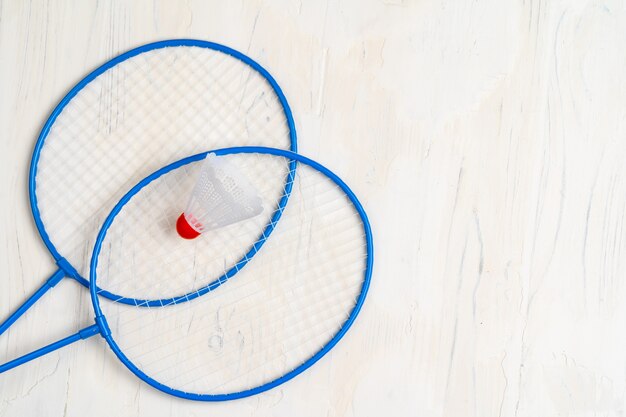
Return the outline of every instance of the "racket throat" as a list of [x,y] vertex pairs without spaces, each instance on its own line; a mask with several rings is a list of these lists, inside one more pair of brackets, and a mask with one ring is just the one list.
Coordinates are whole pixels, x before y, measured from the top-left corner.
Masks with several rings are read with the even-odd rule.
[[101,314],[95,317],[95,320],[96,324],[88,328],[87,328],[83,330],[88,330],[92,328],[93,327],[95,327],[97,331],[95,332],[102,334],[103,338],[107,338],[111,335],[111,331],[105,316]]
[[70,263],[67,259],[61,257],[55,262],[59,268],[59,270],[64,272],[64,276],[70,277],[80,282],[81,280],[88,284],[86,280],[80,276],[78,272]]

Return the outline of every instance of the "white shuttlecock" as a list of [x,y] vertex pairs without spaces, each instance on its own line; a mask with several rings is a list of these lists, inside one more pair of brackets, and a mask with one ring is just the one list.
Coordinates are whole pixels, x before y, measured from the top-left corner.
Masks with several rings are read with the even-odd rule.
[[193,239],[204,232],[222,227],[256,216],[263,211],[261,199],[258,195],[258,191],[238,169],[213,153],[209,153],[203,163],[198,179],[185,210],[179,217],[176,224],[177,234],[186,239]]

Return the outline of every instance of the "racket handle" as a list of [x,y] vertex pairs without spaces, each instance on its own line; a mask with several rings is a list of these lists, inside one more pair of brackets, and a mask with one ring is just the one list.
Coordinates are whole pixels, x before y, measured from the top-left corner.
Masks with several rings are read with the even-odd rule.
[[20,317],[34,304],[50,289],[56,285],[62,278],[66,276],[65,272],[61,269],[59,269],[33,294],[14,312],[0,325],[0,336]]
[[35,359],[57,350],[65,346],[80,340],[88,338],[97,334],[100,332],[98,324],[95,324],[81,330],[74,334],[32,352],[8,362],[0,366],[0,374],[5,372],[18,366]]

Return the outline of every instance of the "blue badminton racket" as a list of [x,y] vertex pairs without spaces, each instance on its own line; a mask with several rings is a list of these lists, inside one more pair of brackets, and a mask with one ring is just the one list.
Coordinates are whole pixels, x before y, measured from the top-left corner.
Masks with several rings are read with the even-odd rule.
[[[210,42],[183,39],[163,41],[142,46],[110,60],[83,79],[62,99],[43,127],[34,150],[30,168],[29,191],[31,207],[36,227],[59,268],[37,291],[0,325],[1,335],[42,296],[66,276],[86,286],[89,258],[95,237],[105,217],[124,192],[154,170],[188,155],[212,148],[237,145],[263,145],[296,151],[296,136],[293,119],[287,102],[277,83],[265,69],[248,57],[230,48]],[[105,291],[100,295],[122,302],[136,303],[133,299]],[[277,190],[282,190],[288,178],[275,178],[268,180]],[[271,232],[271,223],[268,218],[267,232]]]
[[[76,341],[99,334],[104,338],[117,357],[139,378],[163,392],[188,399],[210,401],[234,399],[259,393],[289,380],[315,363],[345,335],[361,309],[370,283],[373,259],[372,237],[366,214],[352,191],[334,174],[316,162],[289,151],[256,147],[221,149],[213,153],[239,169],[256,187],[265,212],[286,194],[262,185],[268,178],[283,178],[287,166],[294,186],[270,237],[264,235],[253,247],[263,244],[262,250],[249,254],[218,278],[220,288],[193,299],[166,297],[177,292],[192,294],[207,288],[197,283],[224,267],[223,258],[240,258],[241,243],[265,229],[265,219],[257,216],[206,234],[193,241],[182,240],[176,233],[174,223],[193,185],[188,178],[196,176],[206,154],[200,154],[180,160],[153,173],[131,189],[112,209],[97,236],[90,263],[90,287],[96,324],[30,354],[0,366],[3,372]],[[162,299],[159,308],[113,302],[102,295],[100,287],[139,298]],[[220,255],[209,251],[218,247]]]

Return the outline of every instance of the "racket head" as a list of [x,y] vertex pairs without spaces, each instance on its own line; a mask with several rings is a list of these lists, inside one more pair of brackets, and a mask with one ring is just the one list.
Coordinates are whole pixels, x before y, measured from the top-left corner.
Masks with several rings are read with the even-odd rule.
[[[183,156],[209,148],[235,145],[269,145],[297,151],[296,129],[290,107],[279,85],[267,70],[247,56],[229,47],[212,42],[192,39],[171,39],[143,45],[113,58],[90,73],[71,89],[53,110],[40,132],[32,156],[29,172],[29,201],[35,225],[46,247],[64,272],[85,286],[90,285],[86,277],[93,240],[106,215],[127,189],[156,168],[179,159]],[[67,163],[67,152],[61,157],[54,156],[62,144],[69,140],[62,131],[58,140],[54,135],[58,123],[66,123],[75,117],[86,126],[79,113],[94,106],[103,106],[108,119],[115,118],[118,125],[111,128],[112,121],[97,127],[96,137],[110,138],[114,133],[101,134],[101,130],[114,130],[124,123],[124,113],[131,107],[125,102],[124,89],[136,92],[139,88],[124,84],[125,73],[144,64],[140,60],[156,62],[161,54],[169,61],[162,69],[166,81],[150,79],[150,83],[163,82],[165,88],[168,76],[183,78],[173,71],[181,57],[192,54],[191,65],[200,55],[203,63],[216,61],[218,67],[245,91],[231,102],[249,103],[248,115],[252,108],[268,107],[253,114],[267,119],[263,130],[267,137],[254,137],[254,131],[247,131],[245,140],[235,137],[207,141],[195,138],[190,142],[190,133],[183,132],[184,125],[179,128],[181,146],[172,151],[163,146],[156,149],[154,160],[147,160],[145,166],[125,174],[125,179],[113,183],[120,188],[112,190],[102,201],[83,200],[84,205],[91,204],[94,210],[84,210],[80,217],[63,207],[64,195],[68,196],[68,206],[74,205],[80,211],[81,205],[74,202],[90,191],[86,183],[82,183],[82,188],[69,193],[67,188],[57,187],[55,182],[85,182],[93,167],[88,165],[81,169],[75,168],[73,163]],[[249,120],[235,119],[244,112],[239,110],[218,117],[218,121],[211,120],[216,126],[222,118],[225,127],[235,123],[239,129],[248,129]],[[56,173],[55,180],[46,180],[50,185],[42,180],[42,158],[44,162],[44,172],[54,172],[54,168],[72,167],[70,172]],[[104,153],[108,162],[124,165],[122,155]],[[133,144],[140,155],[143,144],[158,148],[144,137],[143,142]],[[198,77],[202,80],[202,69],[197,67],[186,78]],[[102,292],[105,297],[125,302],[126,297]],[[104,163],[98,156],[90,161],[95,165]],[[116,152],[122,154],[132,148],[122,146]],[[212,76],[220,75],[211,68],[205,71]],[[159,88],[153,87],[149,93],[158,96]],[[171,52],[175,50],[184,51],[172,59]],[[102,146],[107,141],[100,140],[94,149]],[[88,159],[93,154],[87,149],[84,153]],[[144,72],[149,76],[155,72],[149,68]],[[166,99],[161,105],[166,109],[169,103]],[[51,229],[48,225],[52,219],[55,223]],[[229,89],[240,93],[236,86]],[[72,116],[70,112],[78,112],[79,116]],[[204,85],[206,92],[212,88]],[[132,110],[138,112],[138,105]],[[99,119],[91,116],[91,121]],[[132,126],[126,130],[132,132]]]
[[[334,347],[350,328],[358,315],[364,302],[370,285],[373,263],[373,244],[371,228],[366,214],[361,204],[355,195],[341,179],[328,169],[316,162],[293,152],[273,148],[255,147],[237,147],[210,151],[219,156],[254,154],[281,157],[298,164],[296,177],[311,169],[332,184],[347,202],[348,210],[353,211],[364,245],[354,244],[363,251],[362,270],[357,270],[353,278],[358,280],[358,286],[353,294],[349,291],[342,302],[350,306],[349,314],[341,316],[341,321],[331,323],[332,337],[320,336],[325,340],[304,358],[296,358],[287,371],[253,386],[228,392],[208,393],[182,389],[163,382],[159,378],[155,378],[124,351],[125,347],[120,346],[115,329],[118,325],[119,318],[113,318],[114,330],[109,325],[109,318],[106,313],[113,308],[129,308],[129,306],[110,302],[99,297],[98,282],[99,261],[104,244],[108,245],[107,234],[124,208],[139,193],[154,182],[176,170],[202,160],[208,153],[203,153],[188,157],[160,169],[144,179],[129,191],[117,204],[106,219],[96,239],[90,264],[90,292],[97,323],[103,336],[114,353],[127,368],[143,381],[168,394],[186,399],[202,401],[221,401],[237,399],[261,393],[277,386],[293,378],[313,365]],[[288,216],[291,207],[297,214],[307,207],[308,203],[299,204],[297,195],[303,183],[296,178],[289,205],[284,209]],[[244,271],[254,277],[255,265],[248,265],[245,270],[243,265],[229,282],[239,282]],[[193,308],[193,303],[185,303],[177,305],[173,303],[156,309],[139,309],[143,312],[151,310],[155,313],[167,312],[169,308],[183,306]],[[281,235],[274,232],[267,240],[277,239],[276,244],[282,243]],[[220,295],[220,291],[237,291],[223,286],[210,294]],[[326,238],[330,241],[341,239],[326,232]],[[223,284],[230,279],[227,272],[219,281]],[[256,255],[250,262],[263,262],[260,255]],[[290,223],[283,218],[276,226],[280,227]],[[331,228],[330,233],[343,233],[341,228]],[[274,271],[282,271],[282,265],[273,265]],[[260,249],[260,254],[273,249]],[[311,223],[320,219],[307,218]],[[329,279],[335,280],[336,276],[329,274]],[[347,270],[339,264],[338,269]],[[312,233],[307,239],[314,239]],[[290,312],[294,306],[289,305]]]

